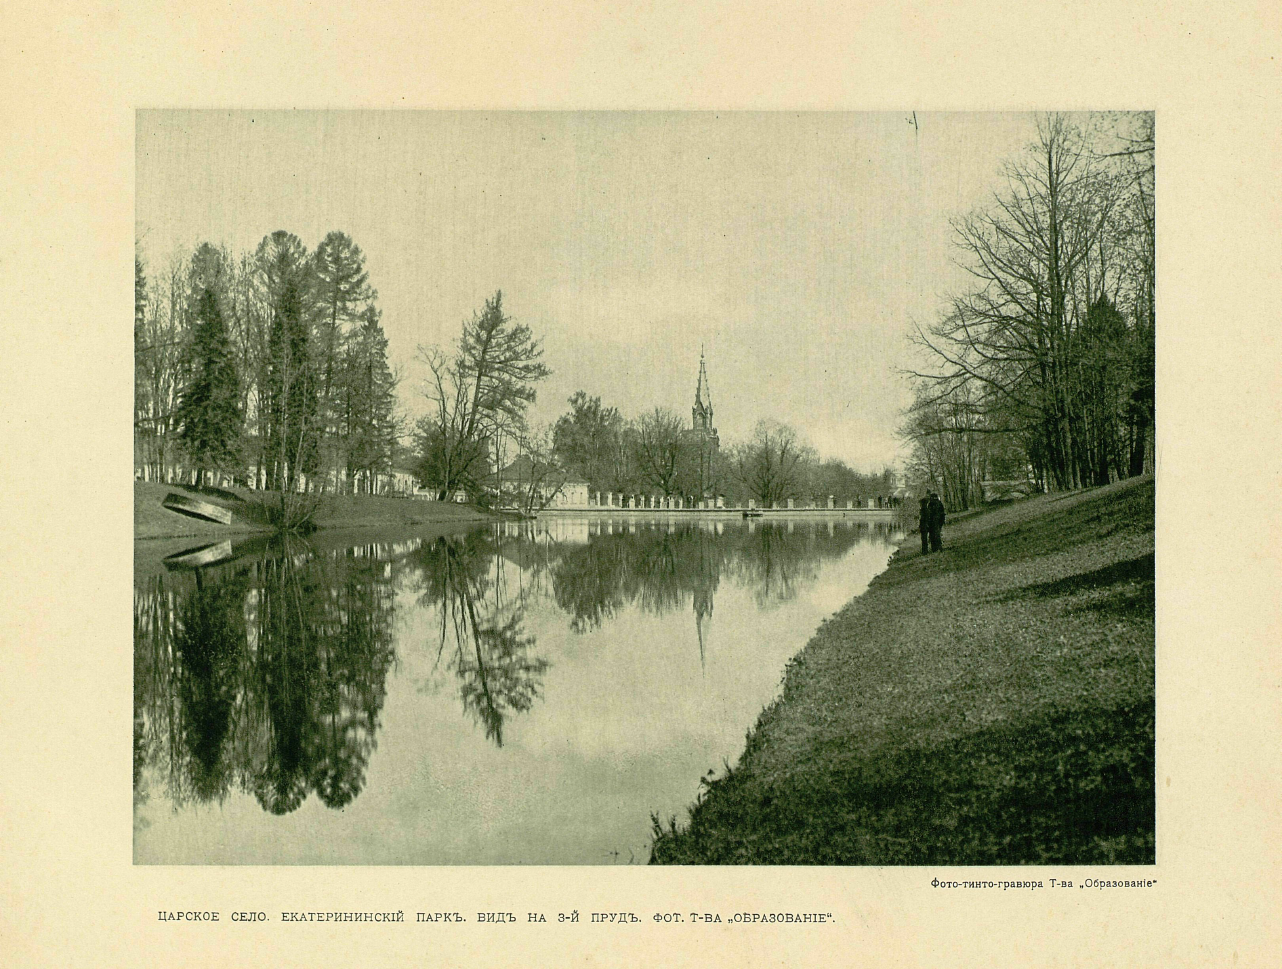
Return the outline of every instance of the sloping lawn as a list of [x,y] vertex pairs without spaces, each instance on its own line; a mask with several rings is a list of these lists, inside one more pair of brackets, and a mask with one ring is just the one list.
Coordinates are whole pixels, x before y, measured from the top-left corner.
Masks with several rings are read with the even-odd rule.
[[1067,495],[1040,496],[945,527],[943,553],[923,557],[913,534],[869,589],[826,623],[789,666],[780,698],[763,712],[735,769],[707,785],[687,820],[668,819],[657,829],[651,862],[686,864],[906,864],[1153,863],[1154,854],[1154,482],[1149,477]]

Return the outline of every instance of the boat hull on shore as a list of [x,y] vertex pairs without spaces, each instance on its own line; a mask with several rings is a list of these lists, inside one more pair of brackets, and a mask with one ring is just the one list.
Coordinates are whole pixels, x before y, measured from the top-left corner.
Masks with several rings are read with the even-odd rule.
[[162,503],[165,508],[181,514],[230,526],[232,519],[232,513],[230,509],[205,501],[171,491],[165,498]]

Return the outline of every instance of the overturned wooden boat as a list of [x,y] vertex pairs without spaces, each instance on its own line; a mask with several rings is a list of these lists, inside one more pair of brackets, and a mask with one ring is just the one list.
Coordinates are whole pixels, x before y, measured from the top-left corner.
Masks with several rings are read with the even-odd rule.
[[163,562],[168,570],[181,570],[194,569],[215,564],[232,558],[233,553],[231,540],[195,547],[164,557]]
[[742,517],[745,519],[763,517],[763,513],[759,510],[746,510],[742,512]]
[[180,493],[170,492],[162,502],[163,507],[176,512],[214,522],[231,525],[232,513],[230,509]]

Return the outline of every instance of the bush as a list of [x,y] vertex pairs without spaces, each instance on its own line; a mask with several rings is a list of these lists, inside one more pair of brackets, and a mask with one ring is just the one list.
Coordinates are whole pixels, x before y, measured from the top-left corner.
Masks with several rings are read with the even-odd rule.
[[280,491],[276,492],[256,492],[248,504],[249,517],[278,531],[308,534],[316,530],[315,518],[323,497],[318,494]]

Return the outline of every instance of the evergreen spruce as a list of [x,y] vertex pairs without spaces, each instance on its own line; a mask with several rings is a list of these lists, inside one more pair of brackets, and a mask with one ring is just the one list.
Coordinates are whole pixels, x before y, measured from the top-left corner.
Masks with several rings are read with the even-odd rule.
[[206,471],[231,465],[237,457],[242,425],[239,378],[230,340],[217,299],[212,289],[204,286],[197,301],[196,316],[189,352],[188,379],[182,390],[176,417],[179,436],[197,469],[197,485],[203,485]]
[[362,491],[370,491],[377,477],[391,472],[397,433],[395,410],[397,381],[387,362],[387,340],[379,321],[380,315],[376,307],[369,307],[363,315],[361,325],[348,340],[345,364],[345,435],[349,475],[362,481]]
[[299,479],[299,473],[313,473],[318,463],[318,418],[317,382],[311,355],[309,326],[304,315],[303,298],[298,279],[288,275],[284,280],[269,332],[268,398],[271,416],[268,445],[270,476],[273,487],[280,490],[292,490]]
[[347,396],[344,381],[350,341],[360,338],[358,332],[367,311],[372,309],[377,293],[369,284],[362,251],[345,232],[334,231],[327,234],[316,250],[312,260],[314,282],[315,318],[313,356],[317,375],[320,419],[324,429],[321,461],[327,471],[351,473],[354,463],[352,457],[346,451]]

